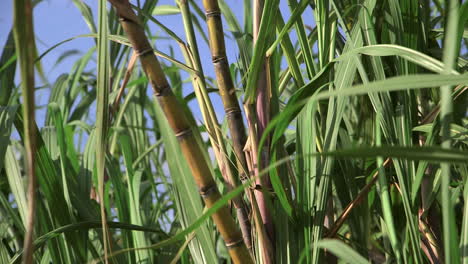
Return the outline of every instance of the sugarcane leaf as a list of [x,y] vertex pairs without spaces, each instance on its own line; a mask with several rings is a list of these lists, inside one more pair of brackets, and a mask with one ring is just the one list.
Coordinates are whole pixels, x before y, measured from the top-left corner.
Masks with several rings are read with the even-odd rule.
[[268,39],[275,28],[274,24],[272,20],[274,16],[273,14],[276,12],[279,4],[279,0],[267,0],[264,5],[263,12],[262,16],[266,18],[261,20],[259,32],[252,59],[250,63],[248,75],[247,80],[247,84],[244,101],[250,103],[254,102],[254,98],[256,95],[256,84],[262,64],[263,65],[266,54],[265,55],[266,48],[268,44]]
[[[59,236],[64,233],[77,231],[77,230],[100,229],[102,226],[100,221],[85,221],[83,222],[75,223],[62,226],[43,235],[42,235],[35,240],[34,243],[35,250],[39,249],[43,245],[48,241]],[[116,229],[131,230],[143,232],[158,233],[163,233],[162,230],[121,222],[116,222],[108,221],[107,224],[109,228]],[[19,260],[23,253],[23,251],[19,251],[15,256],[10,259],[10,263],[15,263]]]
[[0,171],[1,171],[4,165],[4,157],[8,147],[10,140],[10,136],[14,119],[15,119],[16,112],[18,108],[18,106],[0,106]]
[[340,259],[346,263],[355,264],[365,264],[369,263],[365,258],[360,255],[346,244],[338,240],[326,239],[325,239],[318,242],[318,247],[321,248],[328,250]]
[[[180,215],[180,220],[184,228],[187,228],[198,223],[197,229],[201,225],[200,229],[196,231],[198,239],[190,242],[189,247],[197,259],[201,261],[204,259],[208,260],[215,261],[216,255],[214,245],[214,238],[209,234],[208,227],[212,225],[203,221],[199,222],[202,216],[202,205],[199,197],[198,188],[194,180],[190,169],[186,160],[181,154],[181,150],[176,138],[166,119],[163,116],[163,112],[159,105],[155,105],[157,121],[162,135],[162,140],[166,148],[168,165],[174,182],[174,189],[176,200],[176,205]],[[186,234],[196,230],[195,228]]]
[[328,76],[331,71],[333,67],[333,62],[325,67],[309,82],[297,91],[289,100],[287,105],[283,111],[276,117],[272,120],[265,130],[264,134],[260,141],[259,146],[263,146],[268,135],[274,128],[275,130],[272,139],[272,145],[276,144],[276,143],[287,128],[291,122],[303,108],[307,99],[311,97],[315,93],[320,90],[320,88],[327,84],[328,80]]
[[80,11],[91,33],[96,33],[97,31],[96,26],[94,22],[95,21],[93,15],[92,10],[87,4],[80,0],[73,0],[73,2]]
[[100,201],[100,207],[101,221],[103,232],[102,236],[104,255],[107,256],[110,245],[109,244],[110,236],[107,224],[107,212],[106,208],[108,204],[106,192],[105,174],[107,145],[107,139],[109,127],[109,105],[108,100],[110,63],[109,59],[108,26],[107,1],[103,0],[99,0],[98,25],[97,52],[97,97],[96,106],[97,110],[96,117],[96,174],[98,181],[97,191]]
[[[65,43],[69,42],[78,38],[96,38],[99,36],[96,34],[83,34],[70,38],[66,39],[52,46],[42,53],[35,61],[36,62],[42,60],[44,56],[45,56],[50,52],[59,46]],[[194,74],[197,74],[197,71],[183,63],[160,51],[156,50],[154,51],[156,55],[168,60],[173,63],[185,70]],[[108,34],[108,39],[117,43],[119,43],[126,46],[131,46],[130,42],[129,41],[126,37],[117,35],[112,35]]]
[[17,57],[16,53],[16,49],[14,41],[13,31],[10,30],[8,37],[4,45],[0,59],[0,106],[5,106],[8,102],[13,91],[15,87],[14,83],[14,79],[16,70],[16,66],[14,62],[15,62]]
[[[387,44],[383,44],[379,45],[373,45],[357,48],[350,51],[341,55],[340,57],[336,58],[337,61],[341,61],[349,59],[357,54],[363,54],[371,56],[398,56],[423,67],[427,69],[436,73],[441,73],[444,69],[444,64],[440,61],[434,58],[415,50],[405,47],[397,45]],[[453,69],[452,74],[458,74],[458,72]]]
[[157,5],[153,10],[152,14],[155,15],[173,15],[178,14],[180,13],[180,9],[176,6],[168,5]]

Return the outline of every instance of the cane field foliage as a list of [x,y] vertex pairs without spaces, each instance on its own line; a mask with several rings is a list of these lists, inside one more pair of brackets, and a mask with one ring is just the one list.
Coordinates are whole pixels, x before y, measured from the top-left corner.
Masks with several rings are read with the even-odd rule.
[[[0,263],[403,263],[468,263],[468,2],[455,0],[175,0],[169,4],[151,0],[105,0],[67,0],[78,9],[89,30],[39,52],[36,45],[41,37],[34,33],[34,7],[44,3],[28,0],[4,0],[14,2],[14,24],[1,46],[0,69]],[[58,60],[74,55],[73,67],[52,80],[43,69],[43,61],[51,51],[81,38],[92,39],[96,44],[88,50],[63,52]],[[46,90],[49,97],[46,106],[35,103],[38,91]],[[178,17],[178,25],[160,22],[166,16]],[[158,42],[170,43],[170,53],[158,50]],[[225,42],[235,49],[234,56],[225,57]],[[173,31],[176,26],[185,28],[182,35]],[[201,47],[210,47],[211,54],[200,52]]]

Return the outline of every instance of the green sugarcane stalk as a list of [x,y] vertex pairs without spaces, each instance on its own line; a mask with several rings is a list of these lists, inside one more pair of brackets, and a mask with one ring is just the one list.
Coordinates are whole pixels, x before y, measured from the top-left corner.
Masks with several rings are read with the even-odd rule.
[[[143,26],[141,25],[128,0],[109,0],[116,10],[120,18],[121,24],[129,39],[133,47],[139,56],[141,64],[152,86],[153,90],[170,125],[179,141],[183,154],[186,159],[192,172],[193,176],[207,207],[211,208],[216,201],[220,199],[221,196],[207,164],[202,155],[199,155],[201,150],[192,132],[190,124],[179,103],[173,93],[161,67],[145,34]],[[253,260],[231,215],[227,206],[224,206],[211,216],[226,244],[230,255],[234,263],[253,263]]]

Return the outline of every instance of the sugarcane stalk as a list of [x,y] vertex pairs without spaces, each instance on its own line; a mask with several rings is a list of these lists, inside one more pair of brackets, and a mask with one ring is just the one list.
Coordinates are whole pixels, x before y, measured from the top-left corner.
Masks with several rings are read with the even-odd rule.
[[230,71],[225,49],[224,35],[222,25],[219,6],[217,0],[204,0],[203,3],[205,9],[210,41],[210,49],[212,57],[212,61],[215,69],[217,83],[228,122],[228,124],[232,139],[234,151],[237,158],[237,165],[240,179],[243,183],[248,177],[246,172],[247,170],[246,162],[243,150],[246,140],[245,128],[243,122],[241,109],[239,105]]
[[[224,35],[221,18],[221,14],[217,0],[204,0],[203,3],[205,9],[208,28],[212,60],[215,70],[217,82],[228,123],[229,129],[231,135],[239,179],[243,182],[248,179],[248,171],[245,156],[243,151],[246,141],[246,137],[242,114],[235,91],[235,89],[232,78],[230,74],[229,65],[225,49]],[[250,247],[251,243],[250,224],[245,207],[245,203],[242,200],[238,199],[233,201],[237,211],[239,220],[245,241]],[[236,186],[236,181],[232,181],[232,189]]]
[[[266,208],[265,199],[265,195],[262,191],[262,187],[256,179],[254,191],[255,199],[252,200],[252,207],[254,214],[254,221],[256,219],[257,235],[262,248],[262,254],[264,263],[273,263],[273,246],[269,237],[263,217],[261,207]],[[249,170],[255,177],[259,177],[258,155],[257,157],[258,149],[258,140],[256,126],[257,128],[256,112],[252,104],[245,104],[244,107],[247,119],[249,135],[245,150]],[[257,222],[261,222],[260,226]]]
[[[257,121],[256,125],[257,131],[257,137],[261,138],[269,122],[270,116],[270,95],[269,82],[267,73],[268,71],[269,60],[267,57],[264,64],[259,73],[257,82],[256,111]],[[267,233],[273,247],[275,243],[274,226],[270,210],[267,205],[267,201],[268,197],[265,195],[265,191],[269,191],[273,188],[268,174],[257,180],[257,183],[261,188],[255,191],[260,212],[267,231]],[[253,42],[255,46],[257,44],[263,10],[264,4],[264,0],[255,0],[253,8]],[[269,159],[269,140],[267,140],[261,150],[261,154],[258,158],[257,165],[259,171],[263,170]],[[272,261],[269,263],[273,263],[273,259]]]
[[[247,176],[244,173],[247,167],[246,159],[243,151],[246,141],[245,127],[242,118],[242,114],[235,91],[235,88],[230,73],[228,61],[225,49],[224,35],[221,18],[221,14],[217,0],[204,0],[203,3],[205,10],[209,34],[210,46],[213,64],[215,69],[217,82],[224,108],[226,114],[235,152],[237,158],[237,163],[239,170],[239,175],[241,180],[245,180]],[[264,260],[268,263],[272,263],[271,238],[273,224],[271,220],[271,216],[267,208],[265,200],[265,194],[261,191],[255,191],[254,190],[263,224],[267,223],[266,228],[270,238],[262,239]],[[258,168],[255,173],[258,175]],[[263,233],[259,231],[260,236]]]
[[[211,208],[216,201],[220,199],[221,196],[209,169],[208,165],[202,155],[200,155],[201,150],[192,132],[190,124],[179,103],[173,93],[160,65],[146,36],[142,25],[141,25],[128,0],[109,0],[116,10],[123,28],[136,52],[139,56],[141,64],[152,86],[154,93],[158,100],[164,113],[180,144],[182,152],[188,163],[196,183],[207,208]],[[232,217],[227,206],[223,206],[217,212],[212,215],[212,219],[225,242],[231,257],[234,263],[253,263],[252,258]]]
[[36,50],[34,37],[33,16],[33,3],[29,0],[20,0],[14,2],[14,35],[16,48],[21,74],[23,102],[22,106],[24,115],[23,123],[24,127],[26,158],[26,169],[28,180],[28,208],[25,226],[26,230],[23,245],[24,253],[21,261],[26,264],[33,263],[34,244],[33,246],[36,212],[36,192],[37,184],[35,156],[36,150],[36,140],[37,130],[35,125],[34,74],[34,62],[35,56],[34,51]]
[[[221,131],[212,105],[207,93],[205,79],[198,76],[197,78],[198,82],[196,92],[199,103],[202,109],[202,113],[207,127],[215,154],[216,159],[220,168],[222,174],[228,184],[228,189],[231,190],[238,186],[238,182],[234,176],[230,166],[228,157],[222,154],[227,153]],[[198,71],[200,76],[204,76],[200,58],[198,51],[198,47],[191,17],[191,14],[187,0],[178,0],[177,2],[180,8],[184,22],[184,26],[186,33],[188,45],[189,45],[193,60],[193,68]],[[251,232],[251,226],[248,213],[249,211],[247,206],[243,199],[243,192],[239,195],[232,199],[236,212],[243,238],[246,245],[250,252],[252,247]]]

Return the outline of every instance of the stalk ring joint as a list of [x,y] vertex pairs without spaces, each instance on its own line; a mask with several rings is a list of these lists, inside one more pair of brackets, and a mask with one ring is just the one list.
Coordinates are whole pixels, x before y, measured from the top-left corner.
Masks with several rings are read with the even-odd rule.
[[221,63],[219,64],[223,63],[227,63],[227,59],[226,55],[221,55],[223,56],[214,56],[212,57],[212,61],[214,64]]
[[152,85],[154,88],[154,92],[155,96],[159,97],[163,97],[169,95],[171,91],[170,85],[166,83],[165,85],[160,85],[162,86],[157,85],[155,81],[151,81]]
[[217,192],[217,189],[216,184],[212,184],[212,185],[205,187],[200,188],[199,192],[202,197],[205,198],[206,198]]
[[236,117],[240,112],[241,114],[241,110],[237,107],[232,107],[225,110],[226,113],[226,116],[228,119],[232,119]]
[[192,134],[192,130],[191,128],[187,128],[187,129],[181,131],[177,133],[176,133],[175,137],[176,136],[178,140],[181,140],[191,135]]
[[129,18],[123,17],[125,16],[120,15],[118,19],[121,23],[133,23],[139,26],[141,25],[137,22]]
[[153,53],[153,48],[150,47],[150,48],[145,49],[141,51],[137,50],[136,52],[137,56],[141,57],[149,54]]
[[220,10],[211,10],[213,11],[208,11],[205,13],[206,19],[209,19],[211,17],[220,17],[221,15],[221,14]]
[[242,246],[244,242],[242,238],[239,239],[239,240],[232,242],[226,242],[226,246],[229,250],[230,249],[237,247]]
[[244,183],[249,180],[249,177],[246,173],[242,172],[240,174],[239,172],[239,177],[242,183]]

